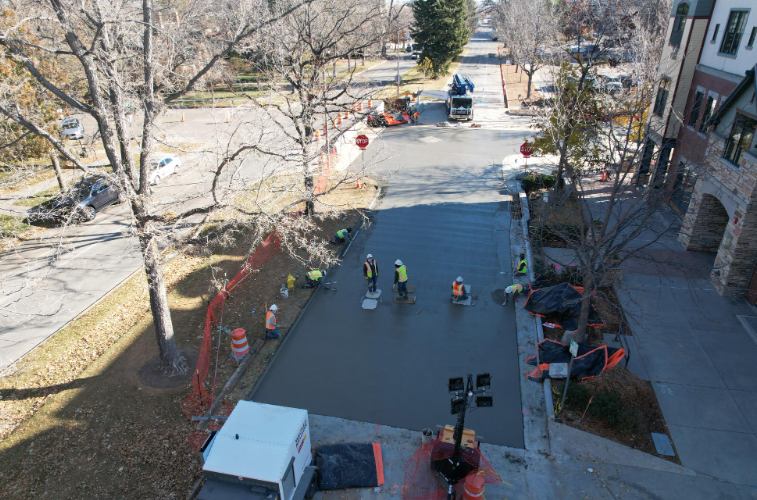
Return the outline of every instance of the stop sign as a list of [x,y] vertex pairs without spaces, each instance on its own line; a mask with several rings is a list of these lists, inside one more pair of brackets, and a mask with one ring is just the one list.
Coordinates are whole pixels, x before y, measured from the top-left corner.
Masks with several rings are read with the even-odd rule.
[[365,150],[369,144],[369,140],[367,136],[365,135],[358,135],[356,138],[355,142],[357,146],[358,146],[360,150]]
[[532,145],[527,142],[524,142],[520,147],[520,151],[522,154],[524,158],[529,158],[532,154]]

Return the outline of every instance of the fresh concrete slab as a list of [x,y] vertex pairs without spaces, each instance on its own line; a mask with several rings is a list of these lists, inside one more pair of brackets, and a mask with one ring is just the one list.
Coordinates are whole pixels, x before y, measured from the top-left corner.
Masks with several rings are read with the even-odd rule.
[[696,471],[713,476],[732,483],[757,486],[757,453],[757,437],[751,434],[673,425],[669,424],[668,427],[683,465]]
[[653,386],[659,403],[665,417],[666,423],[691,427],[699,427],[709,429],[749,433],[753,432],[742,412],[729,391],[724,388],[717,388],[656,382]]
[[[501,307],[501,294],[494,299],[495,291],[505,289],[511,269],[509,241],[509,208],[503,199],[498,159],[522,142],[522,132],[479,129],[434,129],[443,142],[427,144],[414,139],[425,128],[385,129],[382,139],[403,154],[386,169],[402,168],[394,176],[370,225],[355,238],[352,249],[329,278],[341,281],[338,293],[316,295],[297,328],[290,334],[250,397],[255,401],[306,408],[312,413],[415,430],[453,422],[446,385],[449,377],[488,372],[493,376],[494,407],[471,412],[465,424],[486,438],[487,443],[523,447],[523,420],[514,314],[513,309]],[[365,295],[365,284],[359,271],[366,253],[372,253],[379,262],[393,262],[399,258],[407,266],[409,281],[416,289],[417,303],[411,306],[384,300],[368,315],[347,298]],[[476,308],[450,307],[450,284],[458,274],[476,285],[479,297]],[[388,286],[394,273],[379,276],[379,286]],[[488,144],[487,154],[481,154],[481,140]],[[333,318],[339,318],[340,327],[335,329]]]

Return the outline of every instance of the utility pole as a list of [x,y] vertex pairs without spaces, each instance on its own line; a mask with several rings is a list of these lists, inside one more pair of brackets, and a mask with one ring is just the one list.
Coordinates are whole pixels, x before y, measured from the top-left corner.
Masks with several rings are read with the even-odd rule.
[[400,58],[399,47],[399,30],[397,30],[397,33],[395,50],[397,58],[397,74],[396,78],[397,84],[397,95],[399,95],[400,91],[401,76],[400,75],[400,63],[399,56]]

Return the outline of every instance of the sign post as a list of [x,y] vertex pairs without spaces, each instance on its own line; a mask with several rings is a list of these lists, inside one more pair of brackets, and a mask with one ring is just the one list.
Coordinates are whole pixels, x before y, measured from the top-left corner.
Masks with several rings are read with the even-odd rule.
[[573,359],[577,356],[579,347],[575,340],[571,340],[570,344],[569,349],[571,355],[571,359],[570,361],[563,394],[561,399],[560,412],[563,409],[566,397],[570,379],[572,371]]
[[364,171],[364,153],[366,149],[369,144],[369,139],[365,134],[361,134],[356,137],[355,142],[358,147],[362,152],[361,154],[362,170]]
[[533,150],[532,146],[529,142],[525,141],[520,147],[520,151],[523,156],[525,160],[524,169],[524,171],[527,170],[527,159],[531,157]]

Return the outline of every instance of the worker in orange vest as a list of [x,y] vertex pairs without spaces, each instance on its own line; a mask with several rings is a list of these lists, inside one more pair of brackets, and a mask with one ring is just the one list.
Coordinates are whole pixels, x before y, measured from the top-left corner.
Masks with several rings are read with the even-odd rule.
[[369,292],[376,292],[377,278],[379,273],[377,261],[373,258],[372,254],[368,254],[366,262],[364,264],[364,276],[368,282]]
[[459,276],[452,284],[453,294],[452,298],[454,302],[462,300],[466,300],[468,297],[465,288],[463,284],[463,278]]
[[276,318],[275,314],[278,309],[275,303],[269,309],[266,315],[266,327],[265,338],[279,338],[280,334],[278,330]]

